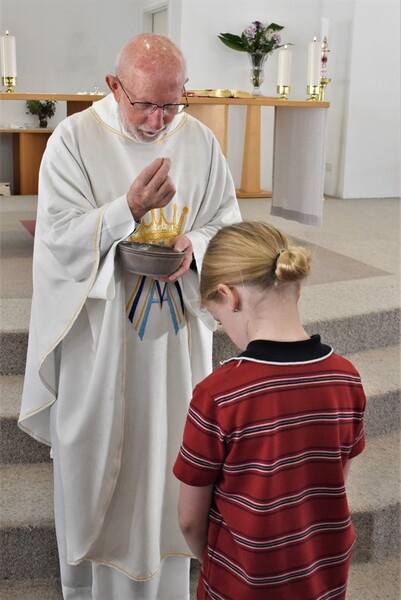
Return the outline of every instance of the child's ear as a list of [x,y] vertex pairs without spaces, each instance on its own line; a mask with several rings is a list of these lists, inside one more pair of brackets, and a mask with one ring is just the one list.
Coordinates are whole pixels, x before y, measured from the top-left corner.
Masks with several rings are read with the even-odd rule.
[[236,311],[239,307],[239,297],[236,287],[230,287],[225,284],[218,284],[217,290],[222,297],[223,301],[227,302],[229,306],[231,311]]

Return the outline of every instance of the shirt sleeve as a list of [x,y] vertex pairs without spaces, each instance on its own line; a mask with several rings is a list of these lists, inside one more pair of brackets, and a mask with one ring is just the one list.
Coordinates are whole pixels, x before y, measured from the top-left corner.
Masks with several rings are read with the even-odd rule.
[[173,469],[174,474],[181,482],[194,486],[205,486],[214,483],[220,473],[225,457],[225,436],[218,419],[218,410],[207,391],[199,384],[195,389],[188,413],[184,430],[183,441]]

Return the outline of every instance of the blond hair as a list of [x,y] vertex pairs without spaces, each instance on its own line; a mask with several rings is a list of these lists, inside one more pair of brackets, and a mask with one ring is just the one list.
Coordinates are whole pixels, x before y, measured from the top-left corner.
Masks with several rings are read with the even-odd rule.
[[201,272],[200,291],[202,304],[210,300],[216,300],[220,297],[217,289],[218,283],[223,283],[231,287],[242,284],[255,286],[262,289],[266,289],[274,285],[283,285],[290,282],[299,282],[306,277],[310,270],[311,255],[306,249],[293,245],[291,240],[281,231],[264,222],[244,222],[239,223],[221,228],[211,240],[205,254]]

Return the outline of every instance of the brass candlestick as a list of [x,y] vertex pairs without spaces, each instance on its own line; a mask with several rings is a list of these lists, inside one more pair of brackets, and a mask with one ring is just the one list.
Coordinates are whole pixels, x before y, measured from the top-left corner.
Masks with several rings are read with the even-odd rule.
[[307,85],[307,93],[310,97],[309,96],[308,101],[318,101],[319,99],[319,95],[320,85]]
[[6,87],[7,89],[3,92],[6,93],[15,93],[14,87],[16,87],[16,77],[2,76],[2,85]]
[[319,90],[319,101],[325,101],[325,91],[328,84],[329,83],[331,82],[331,79],[326,77],[321,77],[320,81]]
[[287,100],[287,96],[289,95],[290,91],[290,86],[286,85],[277,85],[277,93],[280,94],[279,100]]

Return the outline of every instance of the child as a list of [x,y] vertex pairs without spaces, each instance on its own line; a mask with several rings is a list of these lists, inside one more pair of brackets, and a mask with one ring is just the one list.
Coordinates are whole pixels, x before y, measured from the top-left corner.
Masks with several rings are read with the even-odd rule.
[[345,482],[352,458],[363,450],[365,443],[363,424],[365,397],[358,372],[349,361],[336,354],[315,335],[310,337],[302,326],[297,308],[301,281],[310,271],[310,255],[302,248],[293,246],[284,234],[270,225],[257,222],[245,222],[222,228],[210,242],[204,259],[201,276],[201,302],[221,324],[231,339],[244,352],[227,361],[195,388],[186,423],[183,442],[173,472],[180,481],[179,518],[181,528],[189,546],[202,565],[197,594],[198,600],[327,600],[345,598],[348,572],[355,537],[346,497]]

